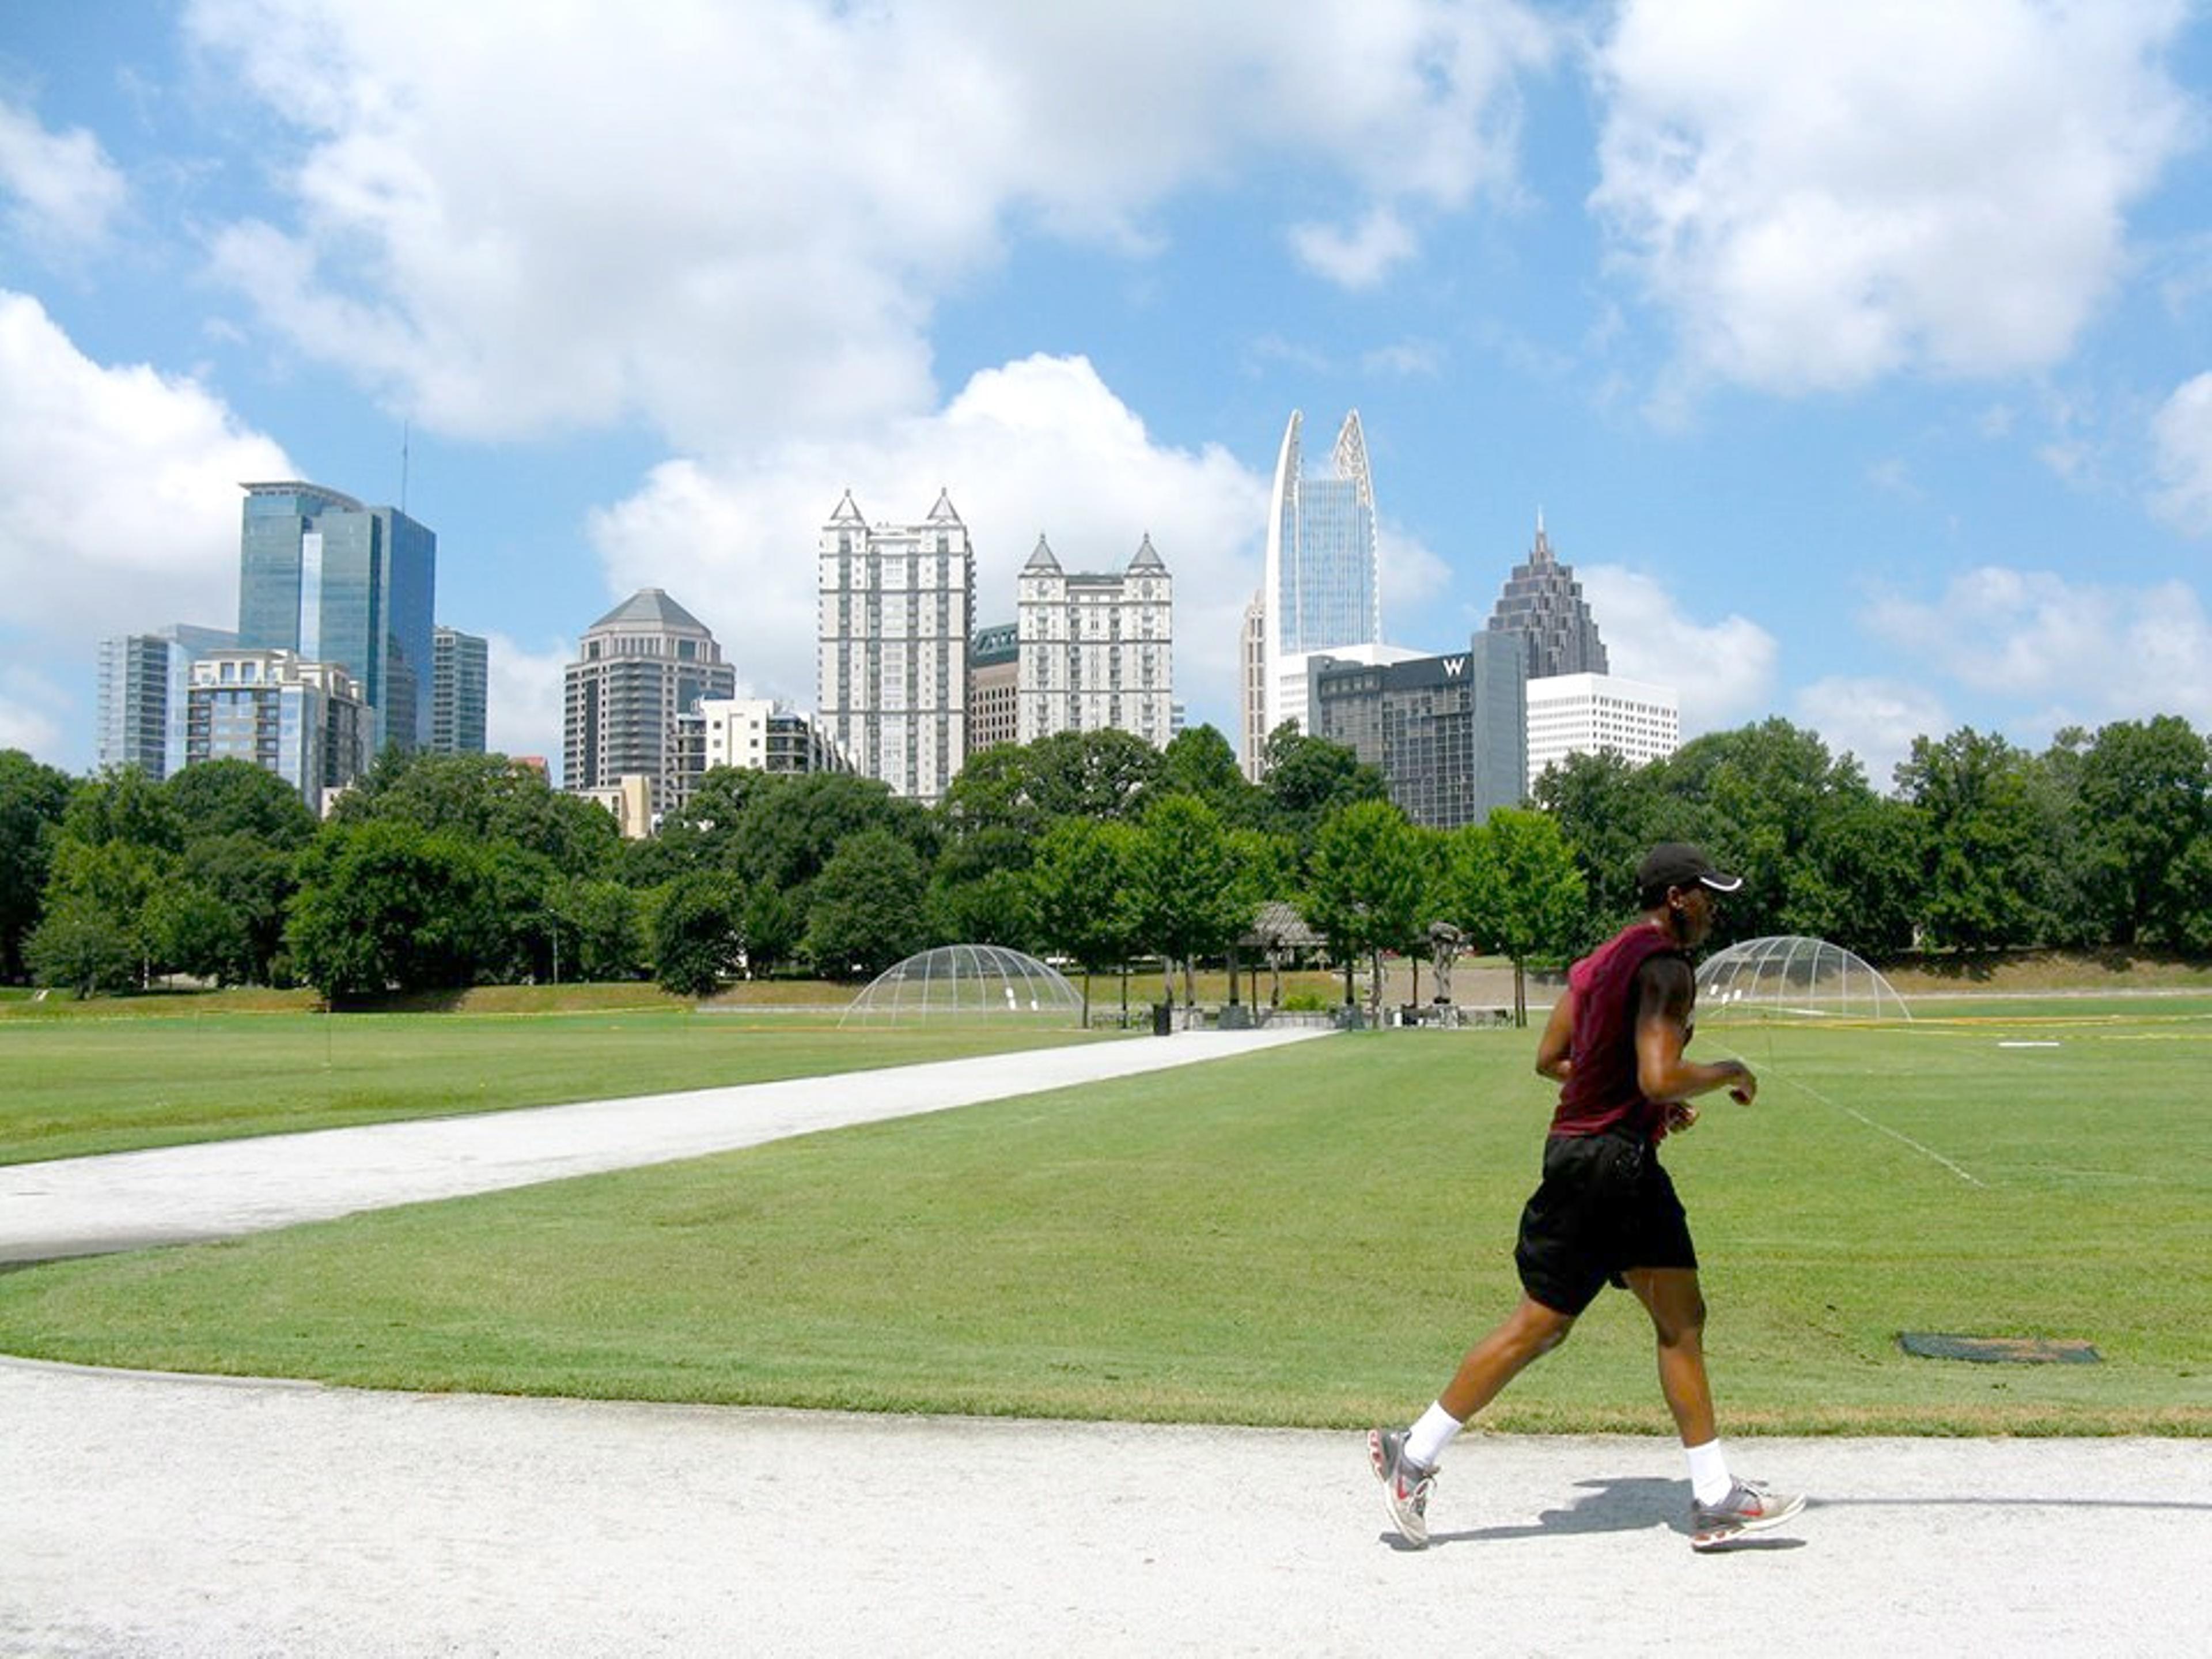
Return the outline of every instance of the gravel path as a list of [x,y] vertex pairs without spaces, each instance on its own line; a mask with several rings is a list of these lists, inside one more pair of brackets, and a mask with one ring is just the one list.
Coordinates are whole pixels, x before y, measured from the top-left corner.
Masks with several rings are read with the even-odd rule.
[[[1790,1531],[1711,1557],[1692,1554],[1681,1524],[1688,1497],[1678,1448],[1656,1438],[1470,1437],[1452,1450],[1431,1510],[1435,1546],[1407,1552],[1389,1535],[1358,1435],[885,1417],[353,1391],[300,1383],[162,1376],[0,1360],[0,1654],[64,1656],[975,1655],[1705,1654],[1732,1644],[1817,1654],[2200,1652],[2212,1626],[2212,1447],[2202,1441],[1776,1440],[1734,1447],[1738,1468],[1814,1495]],[[835,1079],[21,1166],[0,1172],[0,1260],[22,1261],[228,1232],[743,1146],[782,1135],[1238,1053],[1285,1039],[1261,1033],[1193,1035]]]

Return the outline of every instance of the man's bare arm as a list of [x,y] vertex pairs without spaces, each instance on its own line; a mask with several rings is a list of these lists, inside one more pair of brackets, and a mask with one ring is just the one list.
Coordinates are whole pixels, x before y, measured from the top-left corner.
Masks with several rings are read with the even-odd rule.
[[1649,960],[1638,972],[1639,1007],[1635,1036],[1639,1090],[1650,1099],[1664,1104],[1683,1102],[1723,1087],[1742,1104],[1755,1097],[1758,1081],[1749,1067],[1736,1059],[1704,1064],[1687,1060],[1684,1052],[1689,1035],[1689,1017],[1694,1000],[1694,980],[1688,964],[1679,957],[1663,957]]
[[1539,1074],[1564,1084],[1571,1072],[1571,1053],[1575,1017],[1575,999],[1571,986],[1563,988],[1559,998],[1553,1006],[1540,1036],[1534,1068]]

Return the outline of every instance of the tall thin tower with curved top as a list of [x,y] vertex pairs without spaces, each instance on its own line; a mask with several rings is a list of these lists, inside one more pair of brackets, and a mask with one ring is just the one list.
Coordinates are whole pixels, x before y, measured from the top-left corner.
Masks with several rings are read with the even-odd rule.
[[1357,410],[1344,417],[1326,471],[1307,471],[1302,453],[1303,412],[1292,412],[1279,451],[1270,505],[1262,590],[1266,710],[1260,729],[1269,733],[1285,719],[1304,721],[1306,657],[1319,651],[1357,659],[1382,646],[1379,569],[1374,490],[1367,449]]

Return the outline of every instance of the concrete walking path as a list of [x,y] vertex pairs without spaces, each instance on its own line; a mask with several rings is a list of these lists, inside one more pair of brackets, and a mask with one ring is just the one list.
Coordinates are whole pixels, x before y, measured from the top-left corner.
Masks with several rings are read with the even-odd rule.
[[1242,1054],[1327,1035],[1325,1030],[1294,1028],[1105,1041],[907,1066],[681,1092],[196,1144],[153,1150],[0,1167],[0,1264],[228,1237],[377,1207],[453,1197],[716,1152],[805,1133],[1024,1095]]
[[1395,1547],[1358,1434],[879,1417],[563,1401],[368,1393],[309,1385],[157,1377],[0,1361],[0,1652],[125,1659],[273,1656],[955,1656],[1706,1655],[1738,1647],[1808,1655],[2201,1653],[2212,1617],[2212,1449],[2191,1441],[1774,1440],[1735,1446],[1738,1466],[1815,1494],[1790,1530],[1708,1556],[1687,1548],[1683,1460],[1672,1443],[1650,1438],[1468,1437],[1448,1456],[1430,1512],[1437,1541],[1419,1553]]

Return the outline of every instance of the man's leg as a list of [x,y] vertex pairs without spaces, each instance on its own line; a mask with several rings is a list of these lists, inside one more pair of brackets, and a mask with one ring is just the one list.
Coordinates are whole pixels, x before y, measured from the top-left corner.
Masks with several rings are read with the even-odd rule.
[[1701,1447],[1716,1440],[1717,1422],[1701,1343],[1706,1310],[1695,1268],[1639,1268],[1627,1271],[1622,1277],[1649,1313],[1656,1331],[1660,1385],[1686,1448]]
[[1564,1341],[1575,1323],[1576,1316],[1562,1313],[1525,1296],[1509,1316],[1467,1352],[1437,1404],[1462,1425],[1492,1400],[1520,1371]]
[[1511,1314],[1465,1355],[1454,1376],[1437,1401],[1408,1430],[1371,1429],[1367,1440],[1375,1476],[1383,1483],[1386,1504],[1402,1537],[1417,1547],[1427,1542],[1425,1509],[1438,1458],[1465,1422],[1527,1366],[1564,1340],[1576,1318],[1525,1297]]

